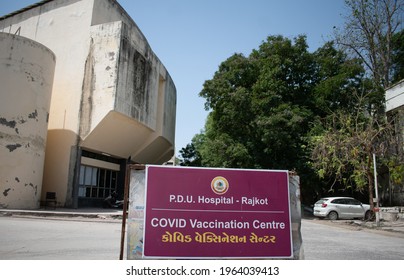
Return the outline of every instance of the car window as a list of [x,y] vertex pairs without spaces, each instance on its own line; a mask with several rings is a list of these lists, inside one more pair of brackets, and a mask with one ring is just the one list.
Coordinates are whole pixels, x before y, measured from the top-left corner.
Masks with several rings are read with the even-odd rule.
[[321,204],[328,201],[328,199],[322,199],[318,200],[315,204]]
[[353,205],[361,205],[361,202],[355,199],[347,199],[348,203],[348,204]]
[[333,202],[331,203],[338,204],[346,204],[346,203],[345,199],[335,199],[331,201]]

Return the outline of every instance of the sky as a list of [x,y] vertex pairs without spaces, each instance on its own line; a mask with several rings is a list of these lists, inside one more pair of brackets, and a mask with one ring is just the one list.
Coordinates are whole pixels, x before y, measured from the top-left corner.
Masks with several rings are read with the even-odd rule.
[[[200,133],[204,126],[208,113],[204,108],[205,100],[199,95],[205,81],[211,79],[221,63],[235,53],[241,53],[248,56],[253,49],[257,49],[268,36],[279,35],[292,39],[300,35],[306,35],[310,51],[314,51],[331,38],[333,27],[339,27],[343,25],[345,12],[344,0],[117,0],[136,23],[146,38],[154,52],[159,58],[170,74],[176,86],[177,92],[176,137],[175,144],[176,156],[181,149],[191,142],[194,135]],[[40,1],[36,0],[0,0],[0,16],[17,10]]]

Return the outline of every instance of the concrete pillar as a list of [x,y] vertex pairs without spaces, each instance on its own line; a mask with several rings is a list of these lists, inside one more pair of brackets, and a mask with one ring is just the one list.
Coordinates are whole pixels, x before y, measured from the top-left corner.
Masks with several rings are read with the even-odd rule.
[[4,33],[0,33],[0,149],[0,208],[37,209],[40,205],[46,141],[51,97],[55,64],[55,55],[46,47],[32,40],[20,36]]

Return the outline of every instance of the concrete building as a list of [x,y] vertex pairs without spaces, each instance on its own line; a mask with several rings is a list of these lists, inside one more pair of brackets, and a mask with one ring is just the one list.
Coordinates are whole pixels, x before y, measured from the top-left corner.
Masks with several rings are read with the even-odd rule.
[[55,64],[55,56],[49,49],[34,41],[23,37],[4,33],[0,33],[0,96],[1,100],[0,107],[0,194],[0,207],[18,207],[23,204],[27,208],[38,208],[41,192],[49,113]]
[[[386,113],[388,120],[392,122],[394,126],[395,130],[395,134],[398,140],[397,155],[403,159],[404,159],[404,80],[402,80],[386,90]],[[393,184],[391,194],[393,202],[398,205],[402,205],[404,198],[404,186],[394,186]]]
[[[122,197],[126,162],[129,157],[131,162],[147,164],[161,164],[171,159],[174,153],[176,102],[176,91],[174,83],[164,66],[153,52],[144,36],[134,22],[116,0],[45,0],[0,18],[0,32],[19,35],[37,42],[48,48],[54,53],[56,60],[50,106],[42,186],[38,185],[37,190],[42,195],[33,204],[15,203],[13,193],[24,187],[8,180],[6,185],[2,179],[0,187],[0,208],[34,208],[39,206],[39,201],[44,201],[46,192],[56,192],[58,206],[77,207],[101,205],[101,201],[114,190]],[[29,176],[32,170],[28,167],[21,169],[15,177]],[[0,119],[13,120],[3,117],[3,107],[12,105],[1,103]],[[5,125],[0,123],[2,134]],[[2,81],[2,83],[13,83],[16,81]],[[2,91],[2,96],[8,94]]]

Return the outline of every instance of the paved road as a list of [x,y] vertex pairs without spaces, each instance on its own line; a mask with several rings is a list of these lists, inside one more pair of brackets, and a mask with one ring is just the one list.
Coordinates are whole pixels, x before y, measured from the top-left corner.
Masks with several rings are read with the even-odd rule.
[[100,222],[100,220],[93,222],[88,222],[88,219],[81,221],[63,220],[36,218],[0,217],[0,259],[15,260],[91,260],[118,260],[120,251],[121,223],[117,221],[107,222]]
[[[121,228],[121,222],[117,220],[102,220],[98,219],[92,220],[86,218],[75,220],[68,218],[56,219],[11,217],[0,217],[0,259],[11,260],[71,260],[119,260]],[[305,259],[314,260],[404,260],[404,234],[394,235],[381,231],[371,231],[328,221],[308,220],[302,220],[302,233]]]
[[303,241],[305,259],[310,260],[404,260],[404,236],[402,233],[398,234],[394,234],[383,231],[365,229],[358,227],[346,225],[342,223],[334,223],[330,221],[308,220],[302,219],[302,229],[301,229]]

